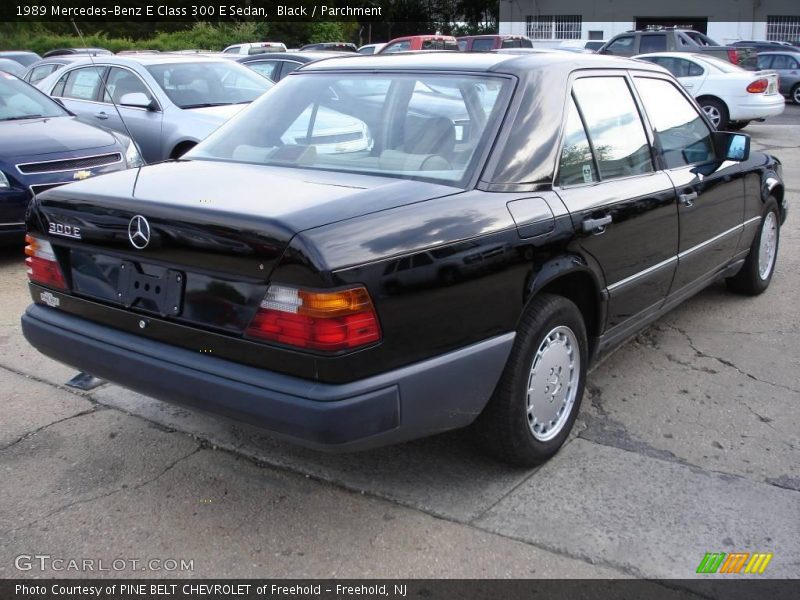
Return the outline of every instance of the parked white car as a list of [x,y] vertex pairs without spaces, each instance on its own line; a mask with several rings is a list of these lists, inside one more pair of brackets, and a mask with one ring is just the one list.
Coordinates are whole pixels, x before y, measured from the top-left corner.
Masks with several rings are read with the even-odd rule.
[[749,71],[717,58],[696,54],[669,52],[640,54],[635,57],[664,67],[692,94],[711,121],[720,130],[738,130],[744,127],[751,121],[781,114],[785,108],[784,98],[779,92],[778,74],[773,71]]
[[245,43],[237,44],[226,47],[223,51],[224,54],[243,55],[248,55],[265,53],[270,52],[286,52],[287,48],[286,45],[280,42],[256,42],[252,43]]

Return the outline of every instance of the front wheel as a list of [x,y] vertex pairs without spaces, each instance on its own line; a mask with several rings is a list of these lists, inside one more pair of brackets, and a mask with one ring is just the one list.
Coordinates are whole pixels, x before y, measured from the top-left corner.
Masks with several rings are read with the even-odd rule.
[[733,277],[726,279],[726,283],[729,289],[735,292],[750,295],[757,295],[766,290],[770,283],[773,275],[776,262],[780,235],[780,223],[777,200],[771,196],[765,206],[759,230],[753,241],[749,253],[741,270]]
[[792,101],[796,104],[800,105],[800,83],[795,85],[792,89],[790,94],[791,98]]
[[581,313],[573,302],[560,296],[542,294],[531,301],[521,320],[512,352],[493,395],[483,412],[476,421],[475,428],[479,441],[490,454],[510,464],[528,467],[543,463],[557,452],[568,436],[578,413],[585,385],[588,356],[587,334]]

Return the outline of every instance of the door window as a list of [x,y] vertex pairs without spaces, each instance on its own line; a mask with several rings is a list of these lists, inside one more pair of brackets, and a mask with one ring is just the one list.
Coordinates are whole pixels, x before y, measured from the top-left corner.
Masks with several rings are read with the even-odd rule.
[[565,186],[596,182],[597,178],[592,153],[584,127],[573,99],[569,103],[562,147],[558,177],[558,185]]
[[660,52],[666,50],[666,34],[647,34],[641,36],[639,52],[641,53]]
[[32,84],[35,84],[43,79],[55,71],[59,65],[49,64],[36,67],[32,70],[26,79],[28,81]]
[[620,37],[615,40],[606,48],[605,52],[611,54],[632,54],[634,45],[634,36],[630,35]]
[[778,70],[785,70],[796,69],[798,66],[796,59],[790,56],[786,55],[774,55],[773,60],[771,68]]
[[280,63],[276,61],[255,61],[257,62],[252,62],[247,65],[254,71],[267,78],[273,81],[277,81],[278,69]]
[[636,77],[636,85],[649,120],[655,130],[667,168],[675,168],[687,165],[708,162],[715,158],[710,130],[697,110],[675,86],[672,82],[659,79]]
[[126,69],[112,67],[107,78],[103,98],[103,102],[113,102],[119,104],[124,95],[132,93],[143,93],[152,101],[152,97],[150,91],[137,75]]
[[615,76],[583,78],[576,80],[573,87],[575,98],[584,118],[602,180],[631,176],[652,172],[653,168],[650,148],[640,116],[630,90],[624,78]]
[[[493,49],[495,44],[493,39],[489,38],[479,38],[473,40],[472,51],[489,51]],[[502,47],[512,47],[504,42]]]
[[96,100],[101,81],[101,74],[104,69],[101,67],[86,67],[73,70],[67,75],[62,95],[63,97],[81,100]]
[[758,69],[767,69],[771,68],[771,64],[772,62],[773,56],[767,55],[760,55],[757,57],[758,65]]
[[392,53],[408,51],[411,45],[411,41],[409,40],[397,42],[386,47],[381,53]]

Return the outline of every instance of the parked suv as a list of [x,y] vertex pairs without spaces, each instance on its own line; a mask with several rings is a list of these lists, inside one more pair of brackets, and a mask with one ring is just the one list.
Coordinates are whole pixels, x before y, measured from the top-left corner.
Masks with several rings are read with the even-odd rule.
[[[81,370],[156,397],[237,418],[308,446],[342,451],[375,447],[474,424],[478,440],[494,455],[518,465],[538,464],[553,455],[566,439],[578,413],[589,367],[626,339],[714,281],[725,279],[732,290],[750,295],[765,292],[772,278],[787,205],[778,158],[751,150],[748,135],[715,131],[687,92],[665,70],[645,62],[585,54],[437,53],[318,60],[295,72],[179,160],[51,190],[37,196],[28,217],[31,304],[22,319],[23,334],[39,351]],[[323,112],[361,121],[372,143],[360,151],[318,152],[317,119]],[[449,276],[435,266],[464,265],[461,276]],[[79,224],[80,235],[60,233]],[[301,127],[305,136],[286,136]]]
[[662,51],[700,53],[717,57],[749,70],[754,70],[758,68],[756,58],[757,53],[755,48],[746,46],[722,46],[701,32],[686,29],[668,28],[655,28],[639,31],[630,31],[613,37],[596,52],[602,54],[630,57],[635,55]]

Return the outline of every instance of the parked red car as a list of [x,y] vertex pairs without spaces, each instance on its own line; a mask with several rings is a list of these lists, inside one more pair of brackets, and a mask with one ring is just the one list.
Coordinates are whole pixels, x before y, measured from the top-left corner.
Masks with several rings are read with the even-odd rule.
[[532,42],[529,38],[519,35],[478,35],[476,36],[464,36],[456,38],[459,50],[463,51],[484,52],[504,48],[533,48]]
[[436,35],[415,35],[396,38],[387,43],[379,53],[381,54],[402,52],[418,50],[434,50],[457,51],[459,50],[458,44],[456,38],[452,36]]

